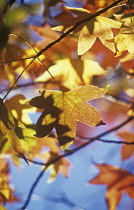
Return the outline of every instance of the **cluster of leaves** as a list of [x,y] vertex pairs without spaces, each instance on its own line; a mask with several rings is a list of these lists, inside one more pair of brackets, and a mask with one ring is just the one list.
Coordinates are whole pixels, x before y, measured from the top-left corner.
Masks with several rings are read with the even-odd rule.
[[[9,171],[10,166],[8,159],[18,167],[22,164],[21,157],[29,164],[32,162],[43,166],[40,177],[48,168],[50,171],[48,182],[54,181],[60,173],[65,177],[69,176],[71,162],[65,157],[73,154],[82,148],[97,140],[105,142],[122,143],[120,153],[122,161],[129,159],[134,156],[134,136],[132,124],[130,124],[126,130],[116,131],[117,130],[133,120],[133,99],[134,95],[133,82],[134,71],[133,46],[134,42],[133,29],[133,23],[134,19],[133,12],[133,2],[120,0],[95,0],[91,1],[87,0],[75,0],[75,2],[81,4],[80,8],[69,7],[64,1],[58,0],[55,1],[47,0],[40,4],[32,5],[24,4],[23,0],[20,5],[14,1],[9,1],[6,5],[5,1],[1,1],[0,6],[0,58],[1,64],[0,91],[1,95],[0,102],[0,151],[1,155],[0,180],[0,195],[1,209],[5,209],[4,204],[7,202],[14,202],[19,201],[10,186]],[[134,196],[134,174],[124,169],[107,164],[96,164],[100,171],[96,177],[89,181],[89,184],[103,184],[107,185],[106,200],[109,210],[115,210],[120,202],[124,193],[127,193],[133,200]],[[43,6],[43,26],[29,25],[28,18],[37,14]],[[88,126],[92,137],[88,136],[86,131],[76,129],[78,121]],[[115,131],[117,140],[103,140],[102,137]],[[30,191],[28,199],[22,208],[25,209],[29,203],[31,194],[36,185]],[[95,135],[93,126],[98,133],[100,125],[102,130],[104,129],[103,133]],[[35,123],[31,116],[39,114],[40,112],[40,116]],[[60,7],[60,13],[56,12]],[[43,161],[37,162],[37,158]],[[52,15],[54,10],[56,15]],[[110,97],[105,97],[106,93]],[[91,104],[87,103],[91,100]],[[40,96],[38,93],[40,89]],[[83,144],[83,137],[85,140]]]

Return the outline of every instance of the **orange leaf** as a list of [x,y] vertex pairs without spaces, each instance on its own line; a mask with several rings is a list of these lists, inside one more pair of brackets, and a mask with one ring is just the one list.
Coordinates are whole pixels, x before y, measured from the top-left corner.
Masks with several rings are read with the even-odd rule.
[[[57,161],[51,164],[48,168],[49,171],[50,169],[50,176],[48,180],[48,184],[49,183],[55,180],[60,173],[66,178],[68,178],[69,174],[70,168],[72,165],[69,160],[63,157],[64,158],[61,158]],[[49,151],[51,152],[44,152],[39,155],[39,157],[41,157],[46,160],[47,164],[49,162],[51,162],[60,156],[56,153]]]
[[60,152],[59,149],[57,142],[57,139],[53,137],[44,137],[42,138],[37,138],[36,140],[36,144],[32,150],[32,158],[34,157],[38,157],[40,158],[39,154],[40,154],[42,149],[47,147],[50,151],[56,154],[58,154]]
[[[134,156],[134,145],[128,145],[124,144],[121,149],[121,154],[122,160],[123,160],[130,158],[133,154]],[[128,131],[123,131],[125,132],[118,132],[117,135],[119,137],[125,141],[126,142],[134,142],[134,133],[132,133]]]
[[112,166],[105,164],[96,164],[96,166],[100,169],[100,173],[94,178],[90,181],[89,182],[89,183],[94,184],[103,184],[107,185],[106,197],[106,201],[110,210],[116,210],[117,205],[120,203],[121,197],[122,197],[124,193],[126,193],[132,198],[134,198],[134,185],[133,187],[134,179],[134,175],[133,175],[129,172],[126,170],[118,168],[114,166]]

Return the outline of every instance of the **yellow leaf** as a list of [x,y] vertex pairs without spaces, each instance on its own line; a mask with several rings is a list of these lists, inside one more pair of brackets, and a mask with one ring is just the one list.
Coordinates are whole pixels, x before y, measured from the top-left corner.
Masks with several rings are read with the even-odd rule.
[[0,205],[0,209],[3,210],[7,210],[4,206]]
[[24,95],[18,94],[19,95],[15,95],[11,98],[7,100],[6,100],[5,104],[9,111],[11,111],[15,118],[16,118],[26,125],[31,124],[32,124],[32,121],[29,116],[30,113],[35,113],[36,109],[36,108],[28,106],[30,105],[24,104],[23,105],[23,100],[25,100],[25,99]]
[[53,78],[51,76],[52,74],[54,78],[55,78],[57,82],[60,82],[60,85],[63,86],[68,89],[74,89],[78,87],[78,85],[87,84],[91,84],[92,79],[94,75],[102,75],[106,74],[106,71],[96,62],[92,60],[75,60],[63,59],[61,60],[57,60],[55,65],[53,65],[44,73],[39,77],[35,80],[39,82],[41,81],[45,82],[49,80],[53,80]]
[[0,161],[0,203],[12,202],[19,201],[19,199],[14,195],[14,191],[10,186],[10,180],[11,176],[10,178],[9,168],[9,164],[5,158],[1,158]]
[[130,32],[128,33],[120,34],[115,37],[114,41],[116,45],[117,50],[116,51],[116,56],[120,56],[122,53],[122,52],[127,50],[130,54],[134,54],[134,50],[133,46],[134,42],[134,35]]
[[104,17],[99,16],[97,17],[88,23],[85,24],[82,30],[79,38],[78,47],[78,55],[82,55],[91,48],[94,43],[98,37],[102,43],[108,48],[114,52],[115,52],[115,47],[113,43],[108,41],[108,40],[113,38],[114,36],[112,30],[112,28],[119,28],[121,27],[121,23],[118,22]]
[[[104,45],[114,52],[115,52],[115,48],[114,43],[108,41],[109,39],[113,39],[114,37],[112,30],[112,28],[120,28],[122,24],[122,23],[113,20],[105,17],[97,16],[97,17],[93,19],[90,21],[88,21],[81,25],[79,26],[81,27],[77,28],[77,32],[78,30],[82,31],[80,33],[78,45],[78,55],[82,55],[90,49],[96,40],[98,37]],[[71,28],[71,27],[75,25],[75,23],[90,16],[91,14],[88,10],[75,8],[68,8],[73,14],[78,15],[77,17],[73,17],[72,20],[68,21],[68,22],[63,24],[63,26],[59,26],[54,28],[56,30],[64,31],[64,32]],[[82,30],[81,28],[82,26]]]
[[54,127],[56,130],[60,146],[64,150],[68,148],[68,146],[72,144],[74,139],[76,135],[76,122],[79,121],[90,126],[96,126],[101,124],[105,124],[102,121],[102,117],[100,112],[95,108],[88,104],[86,101],[92,100],[100,97],[106,93],[109,87],[108,85],[105,89],[94,86],[87,85],[71,91],[65,92],[59,91],[51,91],[47,90],[42,92],[41,96],[39,96],[29,100],[30,105],[34,106],[38,108],[44,109],[43,113],[42,114],[38,120],[36,126],[36,136],[39,137],[43,137],[49,134]]
[[15,132],[15,127],[19,126],[23,126],[22,123],[21,123],[15,119],[11,112],[8,110],[4,104],[2,99],[0,99],[0,129],[2,130],[0,130],[3,136],[6,135],[7,138],[10,143],[15,151],[26,160],[25,156],[24,155],[24,151],[22,147],[19,139]]
[[134,43],[134,20],[133,13],[131,14],[130,12],[130,14],[125,16],[121,16],[120,19],[123,23],[122,28],[121,26],[120,34],[119,34],[114,38],[114,42],[116,47],[116,56],[120,56],[122,53],[122,52],[127,50],[129,53],[133,55],[134,53],[133,45]]

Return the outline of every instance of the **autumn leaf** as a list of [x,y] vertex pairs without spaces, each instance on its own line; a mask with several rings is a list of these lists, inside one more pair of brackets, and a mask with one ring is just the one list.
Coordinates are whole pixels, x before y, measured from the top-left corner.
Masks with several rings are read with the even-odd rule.
[[[48,63],[50,63],[49,65],[55,62],[55,59],[59,59],[61,56],[65,55],[70,58],[72,58],[72,54],[77,50],[77,39],[73,37],[65,37],[64,39],[59,42],[55,45],[54,45],[49,49],[47,51],[43,53],[45,56]],[[41,37],[41,40],[40,40],[34,44],[34,48],[35,47],[41,50],[42,48],[42,46],[46,46],[52,42],[59,38],[60,34],[59,32],[55,31],[54,32],[50,26],[46,24],[45,27],[31,25],[30,28],[34,32]],[[48,65],[44,64],[48,67]]]
[[0,107],[1,111],[0,116],[0,129],[2,136],[6,135],[7,138],[10,143],[15,151],[27,162],[27,160],[25,156],[24,155],[24,151],[22,147],[19,139],[15,132],[14,128],[17,127],[24,127],[24,125],[15,119],[11,112],[8,110],[4,104],[2,99],[0,99]]
[[[120,28],[122,24],[122,23],[113,20],[105,17],[97,16],[97,17],[93,19],[90,21],[88,21],[78,27],[76,31],[77,32],[81,29],[78,44],[78,55],[82,55],[90,49],[96,40],[98,37],[104,45],[108,48],[114,52],[115,50],[115,48],[114,43],[108,41],[109,39],[113,39],[114,37],[112,30],[112,28]],[[88,10],[76,8],[69,8],[67,9],[73,13],[73,14],[77,16],[78,17],[74,17],[67,22],[63,23],[63,26],[58,26],[53,29],[55,30],[61,31],[65,32],[66,31],[76,24],[76,22],[77,22],[86,18],[90,16],[91,14]]]
[[63,150],[67,149],[70,144],[72,144],[74,139],[76,135],[76,122],[79,121],[90,126],[95,126],[99,125],[104,124],[102,121],[102,117],[99,111],[87,103],[86,101],[92,100],[100,97],[106,93],[109,87],[108,85],[105,89],[94,86],[87,85],[68,92],[56,91],[51,91],[47,90],[42,92],[41,96],[36,97],[32,99],[28,100],[29,104],[36,107],[44,110],[42,114],[38,120],[36,126],[36,136],[38,137],[42,137],[46,136],[50,133],[53,128],[55,128],[58,136],[59,144]]
[[25,99],[24,95],[20,94],[17,94],[15,95],[9,99],[5,101],[5,104],[8,110],[11,111],[15,118],[22,122],[23,124],[27,125],[32,124],[32,121],[29,116],[30,113],[35,113],[35,112],[37,109],[33,107],[31,107],[27,104],[23,104],[23,100],[25,100]]
[[134,58],[132,54],[127,53],[125,56],[120,59],[121,65],[126,74],[127,74],[133,77],[134,75]]
[[56,1],[50,0],[46,0],[48,1],[44,1],[44,6],[45,10],[44,8],[44,14],[43,12],[44,19],[43,23],[45,23],[48,17],[49,19],[51,16],[51,7],[53,7],[57,5],[58,3],[62,3],[65,1],[59,0],[54,0]]
[[134,39],[134,23],[133,25],[134,19],[133,14],[129,13],[131,14],[125,16],[121,15],[120,16],[116,15],[116,18],[120,20],[123,24],[120,30],[120,32],[116,37],[115,35],[114,41],[116,48],[116,54],[114,55],[119,56],[123,53],[122,52],[127,50],[129,53],[133,55],[134,53],[133,47]]
[[36,136],[36,144],[32,150],[32,155],[33,157],[31,158],[36,157],[40,158],[42,156],[40,156],[42,149],[46,148],[50,150],[51,152],[59,154],[58,153],[60,152],[59,147],[57,141],[58,140],[54,137],[48,136],[47,137],[37,138]]
[[[11,188],[10,183],[10,173],[9,173],[10,171],[9,164],[5,158],[1,158],[0,161],[0,203],[13,202],[19,201],[19,200],[14,194],[14,190]],[[2,209],[1,207],[0,209]]]
[[[27,71],[24,72],[22,76],[22,77],[26,79],[27,78],[28,80],[29,76],[34,79],[36,77],[40,76],[43,71],[44,73],[44,66],[42,66],[40,62],[37,59],[32,62],[28,68],[27,67],[29,65],[30,61],[26,59],[26,60],[23,58],[32,57],[33,57],[37,55],[37,52],[39,52],[39,50],[36,46],[33,50],[33,48],[29,48],[23,52],[23,53],[21,57],[23,60],[18,62],[18,61],[13,62],[11,67],[13,68],[16,75],[23,71],[26,67],[27,68]],[[42,54],[39,58],[42,63],[43,61],[44,65],[49,65],[47,64],[46,64],[45,60],[45,56]]]
[[53,80],[53,78],[51,76],[52,74],[54,78],[55,78],[57,82],[60,82],[60,86],[62,86],[68,89],[68,90],[77,88],[79,84],[80,85],[87,84],[91,84],[92,79],[94,75],[97,76],[106,74],[106,71],[96,62],[91,60],[85,59],[87,60],[75,60],[64,59],[60,60],[57,60],[54,66],[53,64],[46,72],[36,79],[37,83],[38,82],[42,81],[45,82],[49,80]]
[[[121,148],[121,154],[122,160],[128,159],[129,158],[134,155],[134,145],[128,145],[124,144]],[[128,131],[124,131],[122,132],[118,132],[116,135],[120,138],[126,142],[134,142],[134,133],[132,133]]]
[[33,149],[36,144],[36,137],[34,136],[35,134],[35,129],[29,128],[25,128],[27,129],[17,127],[15,130],[16,133],[18,137],[21,142],[22,148],[26,151],[28,156],[31,156],[32,154]]
[[133,187],[134,181],[134,175],[129,172],[126,170],[118,168],[119,167],[112,166],[105,164],[96,164],[100,171],[98,175],[87,183],[94,184],[103,184],[107,185],[107,189],[105,197],[109,210],[116,210],[118,205],[119,204],[124,193],[127,193],[130,197],[134,199],[134,185]]
[[93,101],[92,105],[99,109],[102,115],[104,120],[106,123],[105,128],[113,127],[117,125],[117,120],[119,124],[120,123],[124,120],[126,119],[127,112],[130,110],[130,104],[120,101],[115,100],[115,98],[110,96],[106,97],[104,95],[104,97],[97,100]]
[[0,209],[3,210],[7,210],[4,206],[0,205]]
[[47,182],[50,183],[54,181],[57,177],[60,173],[61,174],[66,178],[68,178],[70,170],[70,168],[72,165],[69,160],[64,157],[59,159],[59,160],[53,163],[53,159],[54,160],[59,157],[59,154],[51,151],[48,152],[46,151],[41,153],[36,157],[43,159],[44,161],[44,158],[46,163],[52,162],[52,164],[46,169],[49,170],[50,170],[50,175]]
[[[44,163],[48,163],[51,162],[57,158],[61,155],[61,150],[60,150],[58,145],[57,140],[55,137],[49,136],[48,137],[38,138],[36,138],[36,144],[34,148],[32,150],[32,159],[37,158],[42,160],[46,162]],[[55,162],[51,164],[50,165],[47,169],[48,170],[50,170],[50,175],[47,182],[49,183],[54,181],[57,177],[60,173],[61,174],[66,178],[68,178],[69,174],[70,168],[72,165],[69,160],[64,157],[63,157],[57,161],[53,161]]]
[[[89,10],[94,13],[97,11],[98,11],[98,9],[107,7],[108,6],[114,2],[114,0],[94,0],[90,1],[92,0],[87,0],[85,5],[84,6],[85,9]],[[105,14],[106,17],[111,17],[112,15],[120,12],[122,8],[121,6],[117,6],[119,7],[114,7],[109,10],[106,11]],[[122,4],[124,3],[119,3]]]

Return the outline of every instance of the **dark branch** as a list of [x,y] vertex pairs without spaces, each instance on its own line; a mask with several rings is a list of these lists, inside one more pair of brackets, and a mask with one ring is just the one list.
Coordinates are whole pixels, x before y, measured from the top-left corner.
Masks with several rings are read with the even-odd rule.
[[58,39],[52,42],[44,48],[41,50],[40,51],[35,57],[37,57],[41,55],[41,54],[49,49],[54,45],[59,42],[72,32],[82,24],[86,22],[90,21],[96,17],[104,13],[105,12],[118,4],[124,0],[119,0],[115,2],[105,8],[101,10],[100,10],[92,15],[89,16],[89,17],[82,20],[78,22],[71,28],[66,32],[61,35]]
[[[89,16],[89,17],[82,20],[78,22],[71,28],[66,32],[62,34],[59,38],[49,44],[44,48],[38,52],[35,56],[27,58],[24,59],[31,59],[35,58],[34,59],[38,57],[48,50],[49,49],[56,44],[66,37],[77,28],[82,24],[86,22],[90,21],[98,16],[102,14],[108,10],[112,8],[123,1],[124,0],[119,0],[115,2],[103,9]],[[11,62],[15,62],[13,60],[11,61],[2,62],[2,64]],[[18,61],[21,60],[23,59],[18,59]],[[15,61],[17,61],[16,59]]]
[[[73,154],[81,149],[85,147],[96,140],[97,140],[106,135],[122,127],[134,119],[134,117],[129,117],[129,118],[125,120],[125,121],[118,125],[98,135],[94,137],[90,138],[87,138],[85,139],[89,141],[75,148],[74,150],[68,151],[64,154],[59,156],[56,158],[52,160],[47,163],[43,164],[40,162],[39,162],[28,160],[29,161],[39,165],[44,165],[45,167],[40,173],[33,184],[30,190],[26,201],[24,205],[19,209],[24,210],[26,208],[29,203],[34,190],[40,180],[48,167],[52,164],[53,164],[62,158],[65,157],[69,156]],[[115,143],[115,142],[116,141],[112,142]],[[110,143],[112,143],[111,141]]]
[[111,143],[120,144],[133,145],[134,145],[134,142],[127,142],[123,141],[111,140],[97,139],[95,140],[106,143]]

